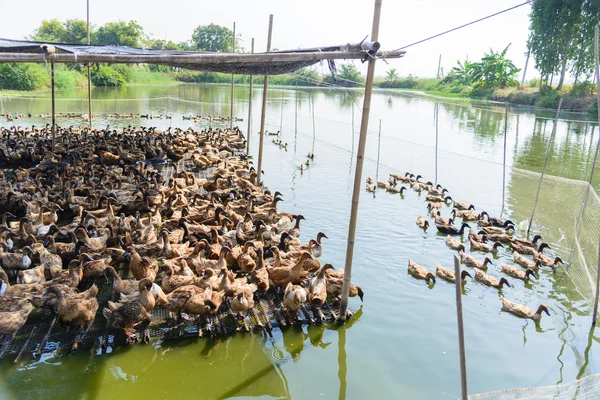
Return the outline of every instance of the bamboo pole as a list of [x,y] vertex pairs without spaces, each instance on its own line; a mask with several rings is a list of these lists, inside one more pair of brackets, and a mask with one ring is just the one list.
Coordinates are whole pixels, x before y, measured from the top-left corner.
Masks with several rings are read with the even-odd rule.
[[461,383],[461,398],[464,400],[468,400],[468,388],[467,383],[466,360],[463,319],[462,304],[462,282],[460,268],[460,264],[458,258],[454,254],[455,284],[456,303],[457,313],[457,320],[459,344],[460,365]]
[[539,181],[535,200],[528,226],[527,231],[527,236],[529,236],[530,231],[533,220],[539,197],[542,181],[544,176],[548,158],[552,143],[553,138],[556,132],[558,119],[563,99],[564,98],[560,97],[558,107],[557,109],[553,126],[549,140],[542,171]]
[[281,105],[280,120],[280,126],[279,130],[280,134],[282,132],[283,116],[284,107],[283,100],[283,89],[281,89],[280,101]]
[[508,104],[509,103],[505,102],[505,125],[504,129],[503,160],[503,169],[502,192],[502,211],[504,210],[505,202],[505,192],[506,170],[506,159],[507,137],[507,130],[508,108]]
[[352,119],[351,123],[352,127],[352,154],[354,154],[354,135],[355,137],[354,128],[354,102],[353,102],[351,110],[352,115]]
[[[264,135],[265,125],[266,111],[268,88],[268,75],[264,75],[264,84],[262,102],[261,120],[260,129],[259,149],[258,162],[257,178],[257,182],[259,185],[261,181],[262,165],[262,159],[263,151]],[[274,15],[270,14],[269,19],[269,23],[267,45],[267,52],[269,52],[271,48],[272,31],[273,23],[273,16]]]
[[[232,72],[231,77],[231,86],[230,107],[230,129],[234,128],[233,127],[233,119],[234,97],[234,82],[235,76]],[[232,49],[232,53],[235,53],[235,42],[236,24],[234,21],[233,26],[233,30]]]
[[597,318],[598,308],[600,293],[600,243],[599,241],[598,258],[597,279],[596,285],[596,289],[594,305],[593,318],[592,325],[595,326],[596,324]]
[[[87,68],[87,75],[88,97],[88,126],[91,131],[92,125],[92,116],[91,83],[91,75],[90,64],[88,61]],[[89,0],[87,0],[87,45],[89,46],[91,42],[90,37],[90,17],[89,4]]]
[[[351,280],[352,265],[356,231],[356,225],[358,213],[358,209],[362,180],[362,173],[370,112],[371,98],[373,84],[375,65],[375,58],[369,58],[364,97],[363,110],[361,118],[361,123],[354,183],[347,245],[342,293],[342,297],[339,315],[339,320],[343,322],[347,317],[348,299]],[[373,21],[371,39],[372,42],[377,42],[378,38],[382,0],[375,0]]]
[[525,79],[527,70],[528,63],[530,56],[530,51],[528,48],[528,51],[525,65],[523,70],[523,74],[520,87],[523,88],[524,86]]
[[295,93],[295,138],[296,138],[298,130],[298,78],[296,75],[296,79],[295,86],[296,84]]
[[442,55],[441,53],[439,56],[437,72],[436,77],[438,80],[440,77],[440,71]]
[[[253,84],[253,75],[250,75],[249,78],[250,83],[249,90],[249,96],[248,117],[247,140],[247,145],[246,152],[247,156],[249,154],[250,146],[251,128],[252,110],[252,106]],[[251,53],[254,53],[254,38],[252,38],[251,41]]]
[[51,147],[53,153],[55,149],[56,122],[55,115],[55,69],[54,64],[55,63],[51,62],[51,97],[52,119],[52,142]]
[[[332,59],[361,60],[365,59],[365,52],[361,50],[351,50],[349,51],[327,51],[287,52],[243,54],[217,53],[189,54],[110,54],[88,53],[56,53],[53,57],[54,63],[144,63],[162,65],[172,65],[184,68],[188,66],[196,68],[203,67],[208,71],[224,71],[222,64],[286,62],[311,61],[318,61]],[[24,62],[47,63],[44,53],[0,53],[0,63]],[[403,51],[394,51],[384,52],[378,51],[376,56],[382,56],[386,58],[401,58],[407,52]],[[261,65],[248,67],[261,68]]]

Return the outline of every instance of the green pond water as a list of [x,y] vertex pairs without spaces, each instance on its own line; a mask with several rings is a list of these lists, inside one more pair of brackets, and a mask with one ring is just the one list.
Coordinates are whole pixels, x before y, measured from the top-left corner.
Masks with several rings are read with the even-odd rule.
[[[0,361],[0,398],[88,399],[197,398],[383,398],[436,399],[460,396],[459,364],[454,286],[440,280],[432,287],[407,275],[408,257],[434,271],[436,262],[450,268],[453,254],[444,244],[444,236],[431,229],[424,233],[414,224],[417,216],[426,214],[424,197],[409,189],[404,196],[362,192],[352,280],[365,291],[365,302],[352,298],[350,305],[357,315],[347,324],[291,328],[271,333],[238,334],[227,338],[198,339],[113,349],[107,354],[94,355],[83,349],[70,356],[46,354],[39,360],[25,354],[16,365],[9,360]],[[509,108],[506,130],[506,197],[502,210],[502,184],[505,122],[504,105],[441,100],[410,93],[374,91],[363,180],[370,176],[386,179],[389,172],[412,172],[444,185],[456,199],[520,223],[529,218],[553,123],[553,112]],[[565,383],[600,370],[599,333],[590,333],[591,313],[586,292],[562,274],[545,268],[531,285],[508,279],[515,285],[500,292],[471,281],[465,285],[463,300],[469,393]],[[267,187],[285,193],[281,209],[305,215],[301,238],[306,242],[322,230],[328,234],[321,260],[343,268],[363,92],[355,90],[271,88],[266,119],[268,131],[280,130],[288,151],[282,150],[265,137],[264,168]],[[558,255],[569,255],[568,237],[585,191],[582,182],[588,179],[598,137],[598,124],[580,115],[564,113],[559,119],[546,171],[553,176],[544,182],[533,230],[542,233]],[[208,85],[175,85],[93,89],[95,126],[207,127],[182,119],[182,115],[229,115],[230,86]],[[34,115],[15,124],[42,125],[48,122],[37,115],[51,111],[49,97],[2,99],[0,112],[20,112]],[[500,295],[535,308],[541,303],[548,303],[552,317],[545,316],[537,325],[501,311]],[[86,92],[77,90],[57,93],[57,112],[87,112]],[[237,124],[246,132],[248,113],[248,86],[237,86],[234,115],[245,119]],[[173,119],[113,120],[104,116],[111,113],[169,113]],[[254,91],[252,154],[257,152],[262,87]],[[501,263],[513,264],[511,251],[502,248],[488,272],[499,279]],[[302,173],[298,167],[314,149],[314,164]],[[60,125],[81,125],[80,119],[58,119]],[[592,258],[597,250],[592,243],[581,251]],[[600,178],[596,174],[593,187],[600,190]],[[438,131],[436,152],[436,114]],[[442,211],[447,218],[450,207]]]

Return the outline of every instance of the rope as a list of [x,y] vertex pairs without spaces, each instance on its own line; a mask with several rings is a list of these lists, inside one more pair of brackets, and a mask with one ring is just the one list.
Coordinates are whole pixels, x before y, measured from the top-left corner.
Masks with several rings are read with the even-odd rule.
[[393,51],[403,50],[407,48],[430,40],[444,35],[482,21],[504,13],[515,9],[531,3],[535,0],[529,0],[525,2],[501,11],[497,12],[467,23],[451,29],[437,34],[418,41],[404,46],[399,48]]

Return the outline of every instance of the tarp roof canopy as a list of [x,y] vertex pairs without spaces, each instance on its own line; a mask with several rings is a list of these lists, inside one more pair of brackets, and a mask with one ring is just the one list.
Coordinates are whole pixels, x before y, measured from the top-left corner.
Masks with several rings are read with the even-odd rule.
[[256,75],[274,75],[292,72],[298,69],[312,65],[322,60],[349,59],[366,59],[370,56],[390,58],[398,58],[403,56],[405,52],[399,51],[384,53],[380,52],[378,43],[369,51],[366,46],[360,44],[334,46],[250,54],[232,53],[198,52],[141,49],[124,46],[98,46],[75,44],[67,44],[14,40],[0,38],[0,62],[45,62],[68,63],[92,63],[96,62],[115,63],[144,63],[165,65],[193,70]]

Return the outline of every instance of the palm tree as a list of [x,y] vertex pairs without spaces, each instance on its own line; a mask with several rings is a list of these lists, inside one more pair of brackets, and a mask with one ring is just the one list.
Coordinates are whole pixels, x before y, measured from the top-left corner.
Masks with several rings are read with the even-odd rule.
[[392,68],[386,72],[386,80],[391,81],[395,81],[398,77],[397,70],[394,68]]

